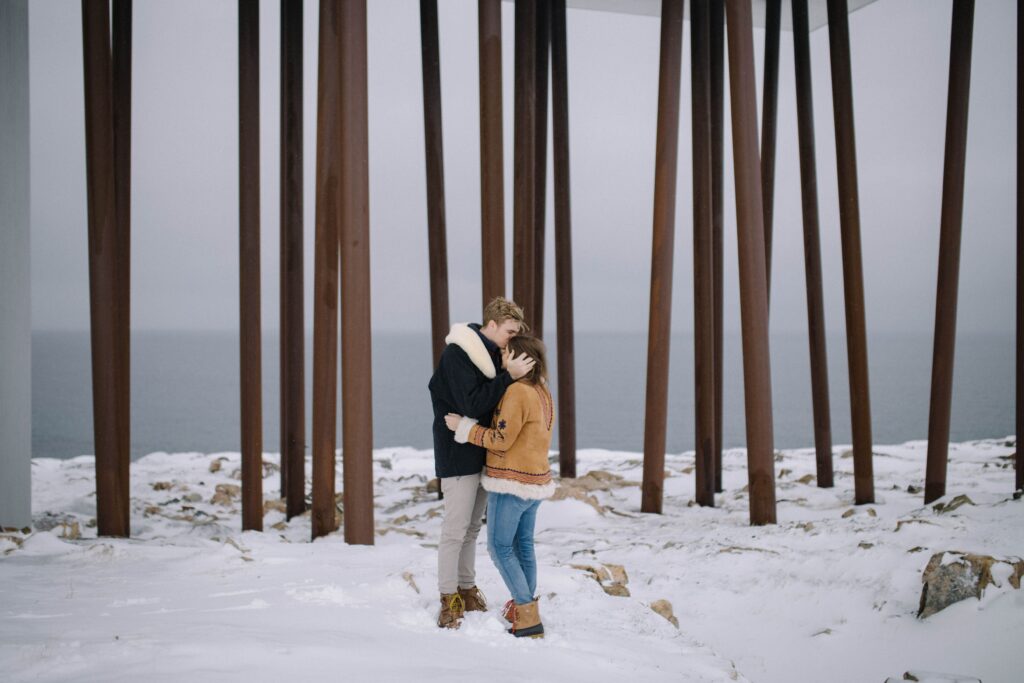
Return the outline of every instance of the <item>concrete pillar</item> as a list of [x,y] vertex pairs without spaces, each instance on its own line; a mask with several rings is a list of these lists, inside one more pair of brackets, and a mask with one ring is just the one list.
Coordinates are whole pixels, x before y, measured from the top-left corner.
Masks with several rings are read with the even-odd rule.
[[31,524],[31,364],[29,103],[28,0],[6,0],[0,4],[0,109],[0,527],[23,528]]

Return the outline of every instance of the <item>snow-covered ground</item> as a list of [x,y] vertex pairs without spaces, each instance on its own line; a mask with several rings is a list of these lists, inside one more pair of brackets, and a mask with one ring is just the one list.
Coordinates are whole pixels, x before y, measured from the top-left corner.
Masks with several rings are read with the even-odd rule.
[[[639,514],[641,459],[638,454],[589,450],[578,453],[580,478],[572,496],[541,505],[538,524],[539,590],[547,638],[519,641],[506,634],[497,608],[508,596],[480,538],[477,562],[479,583],[493,606],[488,614],[470,614],[459,632],[436,629],[436,552],[441,504],[425,487],[433,471],[431,452],[399,448],[375,451],[377,545],[347,546],[339,533],[309,544],[309,515],[287,522],[272,501],[279,486],[275,454],[267,454],[265,533],[240,532],[239,502],[228,486],[214,503],[217,485],[237,485],[238,454],[152,454],[132,464],[132,539],[96,539],[93,458],[33,461],[34,533],[0,536],[0,679],[7,681],[401,680],[490,681],[881,681],[914,670],[970,675],[991,683],[1024,678],[1024,591],[989,588],[982,600],[967,599],[923,621],[917,619],[922,570],[934,552],[957,550],[1001,556],[1024,555],[1024,500],[1013,500],[1012,438],[951,445],[946,503],[960,493],[973,501],[943,514],[922,502],[923,479],[926,443],[875,447],[876,504],[853,508],[852,458],[835,448],[836,488],[816,488],[812,449],[776,454],[778,525],[750,527],[744,450],[731,450],[724,456],[724,487],[714,509],[693,506],[693,453],[668,456],[664,515]],[[584,566],[623,565],[629,596],[607,594]],[[679,628],[649,608],[658,599],[671,601]]]

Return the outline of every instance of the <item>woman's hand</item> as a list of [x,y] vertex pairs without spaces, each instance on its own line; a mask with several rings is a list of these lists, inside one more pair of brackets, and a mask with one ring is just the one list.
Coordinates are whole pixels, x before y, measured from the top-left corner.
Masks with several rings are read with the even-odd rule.
[[457,428],[463,416],[453,413],[448,413],[445,418],[445,422],[447,426],[450,430],[454,432]]

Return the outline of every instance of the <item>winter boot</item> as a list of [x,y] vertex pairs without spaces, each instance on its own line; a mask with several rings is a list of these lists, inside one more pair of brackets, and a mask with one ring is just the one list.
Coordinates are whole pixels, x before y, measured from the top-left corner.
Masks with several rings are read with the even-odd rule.
[[443,628],[458,629],[461,625],[464,616],[465,606],[464,600],[459,593],[453,594],[440,594],[441,608],[438,620],[438,627]]
[[516,606],[514,600],[510,599],[503,605],[502,614],[503,618],[511,624],[514,624],[515,620],[515,608]]
[[529,603],[514,606],[514,622],[512,627],[508,632],[517,637],[543,638],[544,634],[544,629],[540,619],[538,602],[535,600]]
[[457,592],[462,598],[464,602],[464,608],[466,612],[474,611],[487,612],[487,607],[486,600],[484,596],[476,585],[466,589],[459,587]]

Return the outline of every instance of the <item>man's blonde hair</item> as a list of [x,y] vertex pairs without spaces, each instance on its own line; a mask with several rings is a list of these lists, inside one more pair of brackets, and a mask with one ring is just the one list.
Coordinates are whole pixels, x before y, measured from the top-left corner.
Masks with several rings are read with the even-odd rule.
[[520,327],[519,332],[524,333],[529,331],[529,326],[526,324],[523,309],[516,303],[503,297],[496,297],[484,307],[482,324],[485,326],[492,320],[499,326],[509,319],[518,322]]

